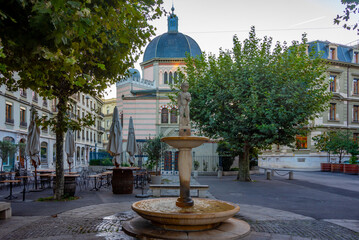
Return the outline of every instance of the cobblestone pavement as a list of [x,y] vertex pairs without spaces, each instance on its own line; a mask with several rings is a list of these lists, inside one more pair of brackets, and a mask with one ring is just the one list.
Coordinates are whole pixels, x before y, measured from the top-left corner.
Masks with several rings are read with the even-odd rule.
[[[91,208],[95,210],[96,206],[83,207],[82,211],[76,210],[71,211],[61,214],[56,217],[45,217],[31,223],[23,226],[10,233],[5,236],[0,236],[2,240],[25,239],[63,239],[55,236],[66,236],[71,238],[80,237],[80,239],[116,239],[129,240],[134,238],[127,236],[122,230],[122,222],[137,216],[133,211],[126,211],[105,217],[93,216],[87,214]],[[346,228],[330,223],[324,221],[312,220],[285,220],[255,221],[249,220],[237,215],[236,217],[246,220],[251,225],[252,235],[244,239],[311,239],[334,240],[352,240],[359,239],[359,234]],[[112,204],[106,205],[105,203],[101,208],[113,209],[116,205]],[[287,238],[279,237],[283,235]],[[75,214],[82,212],[82,214]]]

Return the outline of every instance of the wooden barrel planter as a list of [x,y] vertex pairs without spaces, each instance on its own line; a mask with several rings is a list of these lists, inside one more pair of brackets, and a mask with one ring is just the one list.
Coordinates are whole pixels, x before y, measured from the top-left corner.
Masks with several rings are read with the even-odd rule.
[[[75,196],[76,188],[76,178],[80,175],[64,175],[64,196],[67,197],[73,197]],[[57,177],[53,177],[53,183],[54,181],[53,188],[54,194],[56,190],[56,184],[55,186],[56,178]]]
[[331,165],[331,172],[343,172],[344,166],[344,164],[340,164],[334,163],[332,164]]
[[113,194],[132,194],[133,192],[133,186],[134,182],[133,171],[132,169],[124,168],[115,168],[113,169],[112,186]]
[[321,171],[324,172],[331,172],[331,165],[333,164],[329,163],[321,163]]
[[344,164],[344,173],[349,174],[357,175],[359,171],[359,165],[357,164]]
[[76,176],[66,175],[64,178],[64,194],[65,196],[74,197],[76,190]]

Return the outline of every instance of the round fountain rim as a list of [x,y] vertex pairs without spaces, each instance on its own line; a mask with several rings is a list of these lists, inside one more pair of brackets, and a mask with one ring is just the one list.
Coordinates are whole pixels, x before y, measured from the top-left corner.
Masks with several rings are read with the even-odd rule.
[[161,138],[161,141],[170,140],[168,141],[175,140],[189,140],[194,141],[192,140],[197,141],[209,141],[209,138],[205,137],[193,136],[168,136],[170,137],[165,137]]
[[168,197],[170,198],[165,198],[149,199],[138,201],[132,204],[131,208],[136,212],[141,215],[143,214],[146,215],[155,217],[159,217],[159,216],[164,218],[169,217],[173,219],[183,219],[184,215],[186,219],[205,219],[209,217],[210,216],[213,218],[220,218],[224,216],[232,216],[239,212],[240,208],[238,205],[230,202],[215,199],[195,198],[197,199],[209,201],[214,201],[223,203],[228,205],[233,206],[233,209],[228,210],[219,212],[199,213],[167,213],[150,211],[141,209],[141,208],[136,207],[136,203],[137,204],[141,202],[146,202],[162,200],[167,200],[165,199],[173,200],[175,204],[176,198],[174,198]]

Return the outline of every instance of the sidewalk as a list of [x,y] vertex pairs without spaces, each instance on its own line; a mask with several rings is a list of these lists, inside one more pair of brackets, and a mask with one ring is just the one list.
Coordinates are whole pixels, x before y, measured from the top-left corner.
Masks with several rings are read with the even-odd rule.
[[[135,189],[133,194],[125,195],[113,195],[110,189],[102,189],[97,192],[84,191],[76,193],[81,199],[68,202],[22,202],[18,200],[12,202],[13,216],[10,220],[0,220],[0,239],[125,239],[133,239],[122,232],[121,227],[124,220],[130,219],[137,215],[131,209],[131,203],[142,199],[135,198],[136,194],[141,193],[141,189]],[[232,176],[221,179],[214,177],[201,177],[191,180],[195,183],[207,184],[209,181],[210,191],[209,197],[214,197],[221,199],[230,198],[233,202],[238,203],[241,208],[240,212],[235,217],[246,220],[252,226],[252,234],[242,239],[249,240],[256,240],[283,239],[287,240],[322,239],[359,239],[359,225],[357,219],[335,219],[329,220],[319,219],[289,211],[268,207],[265,201],[269,199],[265,195],[270,195],[270,191],[276,191],[276,187],[280,187],[303,188],[300,184],[305,185],[320,175],[301,176],[295,173],[294,178],[304,178],[300,180],[296,180],[296,184],[288,183],[286,179],[280,178],[270,181],[264,181],[264,175],[253,176],[256,185],[236,182]],[[353,185],[353,178],[347,179],[345,175],[341,178],[338,174],[336,182],[324,181],[330,185],[341,182],[340,188],[347,190],[344,185],[349,184]],[[51,189],[38,193],[30,193],[26,198],[34,200],[41,196],[51,196]],[[257,197],[256,193],[258,189],[267,191],[261,193],[263,204],[257,204],[250,200],[250,196]],[[163,176],[170,182],[175,182],[177,178],[172,176]],[[0,191],[0,200],[8,193]],[[249,202],[245,202],[244,195],[248,195]],[[20,197],[18,189],[14,192]],[[298,199],[302,197],[297,195]]]

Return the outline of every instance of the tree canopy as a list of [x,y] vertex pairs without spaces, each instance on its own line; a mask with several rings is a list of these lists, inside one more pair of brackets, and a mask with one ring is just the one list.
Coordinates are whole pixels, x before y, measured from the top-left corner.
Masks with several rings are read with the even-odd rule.
[[339,163],[341,163],[343,156],[344,158],[345,153],[349,153],[353,156],[357,156],[359,153],[359,147],[357,142],[351,137],[351,133],[345,130],[340,130],[342,131],[333,131],[325,132],[321,134],[314,137],[312,138],[315,142],[315,146],[317,150],[322,151],[328,152],[330,154],[338,155],[339,159]]
[[294,41],[291,46],[278,43],[272,49],[272,39],[266,36],[261,40],[256,35],[254,26],[252,27],[248,38],[241,43],[235,35],[233,39],[234,46],[232,50],[225,51],[221,50],[218,57],[204,54],[198,58],[186,57],[185,75],[181,74],[181,79],[189,82],[190,86],[189,91],[192,95],[191,108],[191,118],[199,132],[212,138],[222,138],[230,144],[242,149],[243,155],[240,160],[239,180],[250,180],[249,171],[249,153],[252,148],[263,149],[268,147],[272,144],[289,145],[293,144],[295,135],[300,134],[308,127],[309,121],[328,108],[328,102],[332,95],[328,92],[325,77],[326,66],[319,54],[314,51],[307,52],[306,39],[304,35],[301,43]]
[[[56,197],[60,198],[63,194],[63,143],[64,133],[70,126],[76,130],[80,128],[79,121],[71,120],[67,115],[69,96],[81,92],[95,96],[101,96],[103,92],[108,86],[124,76],[127,69],[132,66],[139,56],[141,49],[154,34],[154,27],[148,22],[161,16],[162,12],[160,8],[161,0],[141,0],[125,1],[115,0],[109,1],[91,0],[14,0],[1,2],[0,11],[0,63],[0,84],[6,84],[9,91],[14,91],[20,88],[29,88],[42,96],[50,99],[57,98],[57,106],[58,112],[56,117],[47,121],[52,127],[56,135],[56,170],[57,178]],[[86,120],[85,125],[94,123]]]
[[[359,1],[357,0],[341,0],[341,3],[346,6],[344,10],[342,15],[340,15],[338,14],[334,20],[334,24],[340,25],[338,24],[342,23],[343,28],[350,30],[354,30],[357,29],[357,34],[359,34],[358,23],[358,19],[350,21],[350,18],[354,17],[352,16],[359,13],[359,7],[358,9]],[[341,22],[345,21],[344,22],[344,23]]]

